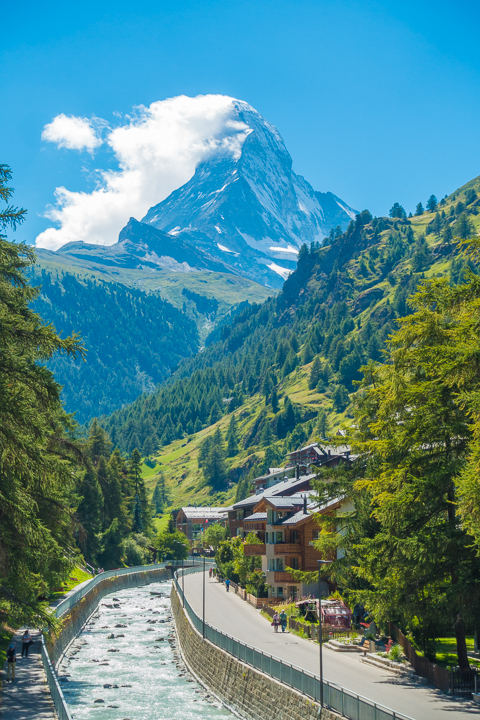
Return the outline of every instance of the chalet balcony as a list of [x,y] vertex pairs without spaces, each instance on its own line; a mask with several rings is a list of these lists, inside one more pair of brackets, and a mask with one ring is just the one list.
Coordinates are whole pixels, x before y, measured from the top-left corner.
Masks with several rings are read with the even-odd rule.
[[244,522],[244,528],[245,532],[258,531],[264,531],[266,526],[266,522],[260,522],[254,521],[250,522],[247,517],[243,522]]
[[260,556],[266,554],[266,548],[265,544],[245,544],[243,547],[245,557],[246,556]]
[[244,519],[236,519],[232,520],[229,520],[228,523],[233,536],[235,532],[238,528],[243,529]]
[[275,571],[274,574],[274,582],[278,583],[282,582],[283,583],[294,583],[295,581],[292,576],[288,573],[284,571]]
[[274,545],[274,555],[288,555],[301,556],[301,547],[299,543],[278,543]]

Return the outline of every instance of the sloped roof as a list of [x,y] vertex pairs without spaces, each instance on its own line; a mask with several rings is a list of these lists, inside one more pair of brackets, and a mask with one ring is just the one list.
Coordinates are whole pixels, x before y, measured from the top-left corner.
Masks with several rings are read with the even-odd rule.
[[242,509],[248,507],[256,505],[260,500],[274,496],[288,494],[289,495],[293,494],[291,491],[295,489],[295,487],[300,486],[306,482],[316,477],[315,474],[301,475],[298,479],[294,477],[270,487],[255,495],[251,495],[243,500],[233,504],[229,509],[230,510]]
[[219,507],[203,507],[188,506],[180,508],[188,519],[198,519],[202,518],[209,519],[223,519],[226,515],[227,508]]
[[266,521],[267,517],[267,513],[265,512],[259,512],[251,515],[244,519],[244,523],[249,522],[259,522]]

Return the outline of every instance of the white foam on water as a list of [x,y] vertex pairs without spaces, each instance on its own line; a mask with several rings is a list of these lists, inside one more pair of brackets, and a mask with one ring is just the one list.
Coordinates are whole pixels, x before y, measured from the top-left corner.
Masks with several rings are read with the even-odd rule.
[[[208,693],[195,682],[188,682],[189,674],[176,666],[182,663],[168,641],[172,631],[171,622],[166,620],[171,617],[170,595],[171,581],[111,593],[103,599],[95,616],[69,649],[58,671],[59,676],[68,675],[68,682],[60,682],[74,720],[175,720],[225,720],[234,717],[212,697],[211,702],[206,699]],[[107,639],[110,634],[125,636]],[[119,685],[105,689],[104,685]],[[117,623],[127,627],[116,628]],[[119,652],[108,652],[111,648]],[[95,704],[94,700],[105,700]]]

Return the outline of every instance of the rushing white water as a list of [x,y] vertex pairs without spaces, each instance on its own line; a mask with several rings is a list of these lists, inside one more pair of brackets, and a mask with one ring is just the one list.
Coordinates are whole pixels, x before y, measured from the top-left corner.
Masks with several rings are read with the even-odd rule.
[[59,668],[60,682],[74,720],[196,720],[224,720],[234,717],[191,678],[183,664],[176,648],[171,619],[170,594],[171,582],[163,582],[113,593],[105,597],[86,628],[70,647]]

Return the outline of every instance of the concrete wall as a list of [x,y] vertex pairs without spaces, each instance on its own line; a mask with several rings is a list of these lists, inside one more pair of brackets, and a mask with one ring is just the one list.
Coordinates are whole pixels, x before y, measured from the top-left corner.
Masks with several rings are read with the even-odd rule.
[[[278,720],[318,720],[319,705],[309,698],[243,663],[206,640],[196,631],[185,614],[174,587],[172,587],[171,602],[178,640],[183,657],[192,674],[224,703],[228,707],[246,720],[264,720],[273,716]],[[322,715],[323,720],[339,720],[340,716],[324,708]]]
[[60,617],[61,629],[45,638],[47,650],[51,661],[55,665],[58,661],[69,644],[81,631],[88,619],[93,613],[104,596],[110,593],[120,591],[126,588],[139,586],[168,579],[172,577],[169,570],[161,568],[129,574],[124,574],[114,577],[107,578],[99,583],[66,613]]

